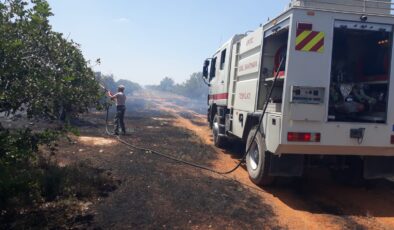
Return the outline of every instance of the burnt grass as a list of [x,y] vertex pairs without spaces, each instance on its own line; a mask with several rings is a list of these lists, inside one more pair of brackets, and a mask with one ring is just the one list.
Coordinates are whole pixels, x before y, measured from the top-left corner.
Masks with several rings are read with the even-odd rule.
[[[101,203],[97,205],[94,226],[103,229],[206,229],[252,229],[273,228],[277,225],[275,221],[275,216],[270,205],[266,204],[259,196],[240,184],[232,180],[178,163],[156,155],[150,152],[136,151],[132,150],[133,154],[115,154],[111,164],[116,163],[114,174],[121,178],[123,184]],[[132,119],[136,117],[142,117],[135,111],[133,116],[127,116],[127,124],[136,131],[123,139],[138,146],[143,146],[189,161],[209,166],[217,158],[216,153],[211,147],[202,143],[196,135],[185,129],[173,127],[166,122],[155,120],[145,114],[144,119]],[[173,118],[167,114],[157,114],[155,111],[154,116],[164,118]]]
[[101,204],[97,207],[98,215],[96,219],[96,224],[104,229],[110,228],[119,229],[127,228],[172,229],[198,228],[205,229],[212,227],[216,229],[232,228],[243,229],[258,229],[275,226],[271,207],[261,202],[259,197],[242,187],[236,182],[207,175],[203,173],[180,166],[174,171],[174,164],[170,162],[165,162],[153,156],[140,156],[134,157],[133,163],[124,169],[133,176],[124,179],[122,186]]
[[40,170],[43,172],[40,179],[42,188],[40,190],[42,194],[38,197],[30,197],[30,202],[25,202],[21,201],[21,197],[14,197],[14,199],[8,202],[6,206],[0,208],[0,229],[82,229],[90,226],[94,216],[89,210],[80,209],[81,205],[90,203],[91,200],[101,197],[106,197],[117,188],[118,184],[105,170],[92,167],[82,162],[64,167],[61,167],[51,162],[40,163]]
[[[187,166],[147,152],[128,149],[124,144],[112,148],[112,156],[104,156],[102,160],[94,156],[93,160],[103,168],[107,168],[121,181],[121,185],[105,199],[98,203],[95,207],[96,215],[93,222],[94,228],[107,229],[251,229],[273,228],[277,225],[273,211],[270,205],[265,203],[258,195],[233,180]],[[170,119],[175,119],[172,115],[162,111],[145,109],[140,111],[129,109],[125,119],[127,126],[134,132],[122,138],[135,145],[148,148],[185,160],[209,166],[217,159],[217,153],[209,146],[205,144],[192,132],[185,129],[172,126]]]

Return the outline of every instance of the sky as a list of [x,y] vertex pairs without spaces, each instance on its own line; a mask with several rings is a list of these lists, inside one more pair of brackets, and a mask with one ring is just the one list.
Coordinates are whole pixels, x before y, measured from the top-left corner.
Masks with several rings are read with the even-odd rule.
[[203,62],[207,58],[212,56],[217,49],[233,35],[256,29],[261,24],[283,12],[290,0],[165,0],[48,0],[54,14],[50,19],[53,29],[79,44],[86,59],[92,61],[101,58],[101,65],[94,67],[95,71],[100,71],[105,74],[113,74],[117,80],[126,79],[145,85],[152,84],[157,84],[166,76],[173,78],[178,83],[185,81],[192,73],[201,71]]

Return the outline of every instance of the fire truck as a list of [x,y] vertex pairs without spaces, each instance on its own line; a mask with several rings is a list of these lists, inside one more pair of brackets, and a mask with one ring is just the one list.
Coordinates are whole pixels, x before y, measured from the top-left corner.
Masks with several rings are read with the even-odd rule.
[[394,18],[391,14],[392,5],[390,0],[292,0],[283,13],[251,32],[236,35],[221,46],[213,56],[204,62],[203,77],[209,86],[208,120],[212,131],[215,145],[221,147],[235,138],[243,140],[247,147],[246,164],[250,178],[256,184],[271,185],[276,177],[301,177],[307,168],[325,165],[337,176],[351,178],[355,176],[366,179],[382,178],[394,175],[394,92],[394,86],[391,82],[393,71],[393,32]]

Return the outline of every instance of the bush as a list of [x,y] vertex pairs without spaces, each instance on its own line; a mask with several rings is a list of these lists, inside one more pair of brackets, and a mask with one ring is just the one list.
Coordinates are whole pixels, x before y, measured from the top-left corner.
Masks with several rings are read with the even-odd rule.
[[30,204],[40,198],[40,180],[41,172],[39,168],[37,168],[37,155],[33,154],[38,151],[38,146],[43,144],[47,145],[50,149],[54,150],[53,142],[56,138],[58,134],[57,132],[49,131],[38,133],[33,133],[29,129],[13,132],[4,129],[0,129],[0,208],[11,206]]
[[[92,168],[84,164],[72,165],[64,167],[59,167],[46,161],[39,160],[39,167],[34,167],[26,171],[33,174],[29,178],[30,183],[34,183],[36,187],[32,190],[37,194],[26,194],[25,201],[19,200],[24,196],[13,196],[15,199],[9,199],[6,207],[0,207],[0,229],[23,229],[27,227],[35,229],[46,229],[69,228],[74,224],[78,224],[78,220],[73,217],[77,214],[79,219],[90,218],[88,214],[81,212],[78,206],[79,201],[94,197],[106,196],[111,192],[118,187],[112,178],[103,170]],[[30,191],[26,188],[26,184],[22,183],[19,191]],[[69,204],[75,204],[78,207],[73,207]],[[45,206],[40,205],[45,203]]]

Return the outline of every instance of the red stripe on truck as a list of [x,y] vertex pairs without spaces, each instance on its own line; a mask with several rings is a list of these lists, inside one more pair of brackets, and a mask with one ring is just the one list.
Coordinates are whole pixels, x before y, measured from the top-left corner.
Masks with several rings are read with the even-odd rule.
[[209,99],[212,100],[223,100],[228,99],[228,93],[221,93],[223,94],[219,94],[209,95]]

